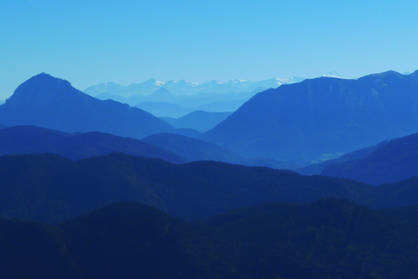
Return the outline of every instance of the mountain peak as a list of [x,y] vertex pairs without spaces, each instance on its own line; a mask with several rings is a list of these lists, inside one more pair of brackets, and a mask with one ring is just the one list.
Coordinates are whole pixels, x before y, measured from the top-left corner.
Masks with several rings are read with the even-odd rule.
[[16,99],[25,99],[32,100],[45,98],[55,96],[59,94],[66,94],[70,93],[79,92],[79,91],[72,87],[68,81],[54,77],[46,73],[43,72],[30,78],[17,87],[13,95],[9,98],[8,102],[12,102]]
[[55,77],[47,73],[43,72],[40,73],[30,78],[22,84],[26,83],[43,82],[47,82],[64,83],[70,85],[70,83],[68,81],[61,79]]
[[[29,79],[20,85],[6,103],[0,106],[0,117],[6,126],[27,125],[38,126],[68,132],[84,132],[95,131],[108,133],[128,137],[140,138],[154,133],[171,131],[171,126],[165,122],[140,109],[132,108],[125,104],[112,101],[102,101],[94,98],[71,86],[70,82],[57,78],[45,73],[41,73]],[[132,125],[127,123],[133,121]]]
[[387,71],[380,73],[373,74],[367,75],[363,77],[359,78],[359,80],[363,79],[376,78],[385,78],[383,79],[398,77],[405,77],[402,74],[392,70],[388,70],[390,71]]

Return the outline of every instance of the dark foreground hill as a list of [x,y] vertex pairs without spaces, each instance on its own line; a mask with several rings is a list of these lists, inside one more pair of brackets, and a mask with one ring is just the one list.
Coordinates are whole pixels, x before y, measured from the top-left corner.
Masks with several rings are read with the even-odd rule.
[[67,222],[56,225],[46,225],[7,220],[0,220],[0,265],[3,278],[74,278],[97,279],[130,278],[219,279],[240,278],[244,279],[311,278],[339,278],[343,279],[360,278],[415,278],[418,271],[418,211],[417,207],[376,211],[341,200],[330,199],[306,205],[287,205],[273,204],[250,209],[239,210],[198,223],[185,222],[171,217],[153,208],[133,203],[112,205]]
[[299,83],[283,85],[278,88],[262,92],[253,97],[225,120],[206,133],[205,139],[221,145],[244,156],[253,157],[270,157],[280,160],[295,160],[301,158],[307,160],[319,160],[325,156],[342,154],[366,147],[388,139],[404,136],[418,131],[418,81],[415,74],[405,75],[394,72],[387,72],[370,75],[354,80],[323,77],[314,79],[309,79]]
[[259,167],[247,167],[215,162],[198,162],[179,165],[168,163],[162,160],[136,157],[120,154],[114,154],[106,156],[82,160],[76,162],[54,155],[0,156],[0,216],[51,222],[70,218],[114,202],[135,201],[153,206],[175,216],[190,220],[213,216],[238,208],[249,207],[272,202],[285,202],[300,203],[313,201],[327,197],[343,198],[375,207],[394,207],[418,204],[418,180],[415,179],[377,188],[353,181],[335,178],[316,176],[302,176],[292,172]]
[[7,99],[6,103],[0,106],[0,118],[3,124],[8,126],[27,125],[37,126],[57,130],[68,132],[87,132],[96,131],[128,137],[140,138],[151,134],[172,131],[173,129],[169,124],[140,109],[131,107],[125,104],[109,100],[102,101],[94,98],[76,89],[67,81],[56,78],[43,73],[29,79],[19,86],[11,97]]
[[136,139],[126,138],[98,132],[78,133],[71,134],[43,128],[31,126],[17,126],[5,128],[0,130],[0,155],[27,154],[41,154],[48,153],[57,154],[70,159],[80,159],[110,154],[115,152],[144,157],[157,158],[176,163],[185,162],[185,160],[174,154],[169,151]]
[[367,183],[377,185],[385,183],[392,183],[410,178],[418,175],[418,133],[401,138],[395,139],[375,147],[372,152],[357,159],[334,163],[326,166],[322,172],[323,175],[353,179]]

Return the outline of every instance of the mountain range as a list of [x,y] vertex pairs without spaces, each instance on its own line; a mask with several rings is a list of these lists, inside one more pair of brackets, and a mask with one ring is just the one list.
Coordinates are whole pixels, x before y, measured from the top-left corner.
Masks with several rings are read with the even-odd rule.
[[102,94],[111,94],[126,97],[137,95],[152,95],[157,90],[162,88],[175,95],[186,95],[209,94],[239,94],[245,92],[253,92],[260,89],[274,88],[284,83],[296,82],[302,79],[298,78],[282,79],[276,78],[257,81],[237,80],[224,81],[212,81],[199,83],[182,80],[174,81],[161,81],[154,79],[150,79],[140,83],[133,83],[126,86],[111,82],[96,85],[88,87],[84,91],[93,96],[98,96]]
[[343,198],[376,208],[389,208],[418,204],[418,179],[412,179],[393,184],[376,187],[346,179],[316,176],[302,176],[292,172],[260,167],[248,167],[217,162],[196,162],[184,164],[173,164],[157,159],[134,157],[122,154],[115,154],[74,161],[50,154],[43,155],[0,156],[0,174],[2,187],[0,189],[0,217],[12,217],[28,220],[55,222],[68,219],[115,202],[140,202],[157,208],[177,217],[188,220],[202,219],[224,213],[239,208],[243,208],[278,202],[285,203],[302,203],[315,201],[327,197]]
[[360,159],[365,157],[374,151],[380,146],[385,144],[387,142],[385,141],[373,146],[367,147],[344,154],[336,158],[327,160],[317,163],[316,163],[296,169],[297,172],[304,175],[319,175],[323,172],[325,168],[331,165],[334,165],[349,161]]
[[198,139],[175,134],[163,133],[165,134],[155,134],[142,139],[142,141],[149,144],[169,151],[175,154],[180,158],[183,158],[188,161],[218,161],[239,164],[244,164],[245,160],[244,158],[219,146]]
[[[369,75],[355,80],[325,77],[284,85],[255,94],[255,83],[241,82],[193,84],[186,82],[163,82],[152,80],[123,88],[115,83],[99,86],[92,91],[106,95],[108,89],[114,91],[116,98],[133,101],[138,105],[151,104],[150,110],[164,104],[178,114],[177,101],[184,100],[189,114],[176,118],[158,118],[143,110],[111,100],[99,100],[72,87],[69,82],[42,73],[21,84],[0,109],[0,278],[33,278],[94,279],[129,278],[218,279],[387,278],[415,279],[418,272],[418,78],[418,71],[408,75],[391,72]],[[193,106],[223,107],[245,101],[238,110],[230,114],[196,110]],[[308,162],[314,163],[302,168]]]
[[68,82],[43,73],[31,78],[19,86],[11,97],[7,99],[6,103],[0,106],[0,118],[3,124],[8,126],[25,125],[37,126],[67,132],[86,132],[95,131],[113,134],[126,137],[139,138],[156,133],[166,132],[175,130],[169,124],[140,109],[136,108],[110,100],[102,101],[94,98],[72,87]]
[[299,81],[299,78],[283,79],[272,78],[272,79],[257,81],[233,80],[224,82],[214,81],[199,83],[181,80],[177,81],[159,81],[155,79],[151,79],[140,83],[136,83],[125,86],[114,83],[107,83],[101,84],[87,88],[85,92],[102,100],[111,99],[142,108],[156,116],[173,117],[179,117],[196,110],[202,110],[216,112],[233,111],[258,92],[270,88],[275,88],[281,84]]
[[0,155],[27,154],[56,154],[74,160],[88,158],[115,153],[123,153],[128,155],[160,159],[174,163],[180,163],[205,160],[216,161],[253,166],[265,166],[274,168],[289,169],[295,169],[298,167],[288,162],[281,162],[270,159],[247,159],[214,144],[179,134],[156,134],[145,138],[141,140],[130,138],[121,137],[109,134],[97,132],[77,133],[67,133],[39,127],[31,126],[15,126],[11,127],[0,127]]
[[271,89],[257,94],[226,119],[204,135],[205,139],[221,145],[239,154],[249,157],[258,157],[262,156],[282,160],[299,159],[315,161],[333,157],[362,148],[373,145],[385,140],[403,136],[414,133],[418,130],[418,71],[409,75],[405,75],[391,71],[383,73],[369,75],[356,79],[344,79],[325,77],[305,80],[299,83],[282,85],[276,89]]
[[165,149],[144,142],[136,139],[119,137],[114,135],[97,132],[77,133],[72,134],[33,126],[16,126],[0,129],[0,155],[27,154],[43,154],[47,153],[56,154],[71,159],[76,160],[114,153],[122,153],[137,156],[162,159],[166,161],[175,163],[186,162],[186,160]]
[[217,145],[203,140],[199,138],[194,138],[178,134],[162,133],[164,134],[156,134],[142,139],[142,141],[166,150],[188,161],[215,161],[250,166],[255,166],[268,167],[276,169],[281,169],[296,170],[302,166],[300,162],[280,161],[268,158],[246,158]]
[[322,175],[347,178],[371,184],[377,185],[385,183],[392,183],[413,177],[418,177],[418,170],[416,166],[418,165],[418,134],[414,134],[408,136],[391,140],[370,148],[370,151],[362,156],[349,160],[345,160],[341,162],[334,162],[326,166],[321,173]]
[[295,279],[310,278],[399,278],[414,279],[418,271],[417,248],[418,211],[417,207],[376,211],[342,200],[328,199],[305,205],[273,204],[238,210],[198,222],[184,222],[153,208],[135,203],[122,203],[110,205],[65,222],[52,225],[0,218],[0,266],[3,278],[49,278],[82,279],[132,278],[219,279],[240,278],[244,279],[263,278],[291,278]]

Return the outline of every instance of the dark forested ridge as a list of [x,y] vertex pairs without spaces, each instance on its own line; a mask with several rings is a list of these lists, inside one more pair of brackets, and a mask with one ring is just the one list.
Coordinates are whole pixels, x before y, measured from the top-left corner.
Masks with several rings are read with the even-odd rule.
[[415,278],[418,271],[418,211],[416,207],[376,211],[342,200],[328,199],[305,205],[272,204],[253,208],[238,210],[203,221],[195,222],[184,222],[150,207],[133,203],[115,204],[57,225],[44,225],[4,219],[0,221],[0,251],[2,274],[12,278],[82,278],[88,279],[125,278],[176,278],[180,279],[209,278],[219,279],[240,278],[244,279],[309,278],[340,278],[344,279],[359,278]]
[[376,146],[372,152],[360,158],[343,162],[332,163],[325,167],[321,174],[323,175],[353,179],[367,183],[377,185],[387,183],[393,183],[413,177],[418,176],[418,133],[408,136],[392,140],[383,144]]
[[98,132],[78,133],[71,134],[43,128],[31,126],[17,126],[13,127],[4,128],[0,130],[0,155],[23,154],[37,154],[50,153],[57,154],[70,159],[79,159],[92,157],[109,154],[115,152],[138,156],[163,159],[167,161],[177,163],[187,161],[169,151],[136,139],[126,138]]
[[98,131],[127,137],[140,138],[155,133],[166,132],[174,130],[169,124],[140,109],[131,107],[125,104],[109,100],[102,101],[94,98],[72,87],[68,81],[62,80],[43,73],[31,78],[19,86],[11,97],[7,99],[6,103],[0,106],[0,118],[3,124],[8,126],[25,125],[31,125],[68,132],[83,132]]
[[335,178],[316,176],[302,176],[292,172],[259,167],[247,167],[216,162],[198,162],[178,165],[155,159],[135,157],[121,154],[111,155],[82,160],[76,162],[54,155],[43,155],[9,156],[0,157],[0,216],[43,221],[54,221],[67,219],[114,202],[132,201],[141,202],[158,208],[172,215],[186,219],[197,219],[223,213],[236,208],[249,207],[271,202],[288,202],[297,203],[314,201],[326,197],[343,198],[375,207],[392,207],[418,204],[418,181],[414,180],[405,181],[395,184],[381,186],[377,188],[353,181]]
[[383,73],[370,75],[354,80],[324,77],[313,79],[309,79],[299,83],[283,85],[278,88],[265,91],[258,94],[252,98],[225,120],[206,133],[205,139],[217,143],[242,155],[253,157],[258,156],[271,157],[281,160],[297,159],[316,160],[320,159],[324,156],[342,154],[373,145],[384,140],[415,133],[418,129],[418,85],[417,74],[404,75],[391,71]]

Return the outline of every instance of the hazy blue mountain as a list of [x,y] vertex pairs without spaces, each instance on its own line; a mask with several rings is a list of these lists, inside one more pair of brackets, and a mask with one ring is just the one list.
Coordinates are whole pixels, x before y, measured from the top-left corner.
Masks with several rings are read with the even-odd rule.
[[115,95],[110,93],[103,93],[98,95],[94,97],[101,100],[113,100],[122,103],[127,104],[128,102],[127,98],[124,97],[119,95]]
[[157,158],[176,163],[185,162],[185,160],[170,152],[155,146],[136,139],[125,138],[98,132],[78,133],[72,134],[31,126],[18,126],[5,128],[0,130],[0,155],[25,154],[40,154],[49,153],[58,154],[67,158],[74,159],[79,159],[92,157],[109,154],[115,152],[144,157]]
[[173,131],[173,134],[175,134],[197,139],[197,138],[201,137],[202,134],[196,130],[188,128],[180,128],[182,129],[177,129]]
[[103,101],[96,99],[72,87],[70,83],[43,73],[33,77],[19,86],[5,104],[0,106],[0,118],[3,124],[8,126],[23,125],[30,125],[43,127],[68,132],[81,132],[98,131],[123,136],[137,138],[160,132],[165,132],[173,130],[171,126],[165,122],[142,110],[125,105],[111,100]]
[[134,83],[126,86],[111,82],[99,84],[86,88],[84,91],[90,95],[94,96],[98,96],[102,94],[111,94],[118,95],[122,97],[129,97],[134,94],[138,94],[147,95],[160,88],[161,83],[154,79],[150,79],[140,83]]
[[229,112],[213,112],[199,111],[195,111],[178,118],[165,117],[161,118],[167,122],[171,125],[176,128],[191,128],[201,132],[204,132],[214,127],[219,123],[227,118],[231,113]]
[[[176,81],[160,81],[153,79],[148,80],[142,83],[136,83],[126,86],[120,85],[113,83],[107,83],[89,87],[85,91],[91,95],[101,99],[113,99],[135,106],[142,103],[157,102],[175,104],[188,109],[184,114],[197,110],[201,110],[217,112],[232,111],[236,109],[246,101],[257,93],[269,88],[275,88],[281,84],[294,82],[301,79],[297,78],[289,79],[270,79],[259,81],[255,81],[233,80],[224,82],[216,81],[211,81],[200,83],[191,82],[182,80]],[[164,116],[177,117],[180,115],[174,115],[167,111],[160,109],[153,113],[158,116]]]
[[189,161],[219,161],[240,164],[244,164],[245,159],[242,157],[214,144],[197,139],[175,134],[155,134],[142,139],[146,143],[165,149]]
[[157,134],[144,138],[143,141],[167,150],[188,161],[217,161],[248,166],[257,166],[268,167],[278,169],[298,169],[301,165],[296,162],[284,162],[266,158],[246,158],[241,156],[215,144],[204,141],[199,138],[192,138],[184,134],[170,134],[166,133],[164,134]]
[[209,94],[237,94],[247,92],[254,92],[269,88],[274,88],[284,83],[299,81],[301,78],[283,79],[271,79],[259,81],[232,80],[223,82],[219,81],[211,81],[199,83],[182,80],[174,81],[159,81],[155,79],[151,79],[140,83],[135,83],[125,86],[110,82],[88,87],[85,92],[93,96],[98,96],[99,94],[108,93],[114,94],[126,97],[137,95],[150,95],[157,90],[162,88],[167,90],[175,95],[186,95]]
[[384,144],[379,145],[370,153],[360,158],[343,162],[337,162],[326,166],[322,173],[323,175],[349,178],[368,183],[377,185],[385,183],[391,183],[406,179],[411,177],[418,176],[418,133],[408,136],[392,140]]
[[207,133],[205,139],[217,143],[243,155],[252,157],[257,156],[271,157],[282,160],[297,159],[318,160],[322,158],[349,152],[375,144],[384,140],[413,133],[418,130],[418,83],[414,75],[403,75],[392,71],[379,74],[370,75],[354,80],[325,77],[307,80],[295,84],[283,85],[276,89],[271,89],[258,94],[248,101],[229,117]]
[[[164,102],[142,102],[135,106],[150,113],[158,117],[179,117],[183,116],[191,111],[191,109],[183,107],[180,105]],[[194,128],[192,127],[175,127],[178,128]]]
[[363,158],[367,156],[374,151],[380,146],[385,144],[387,142],[385,141],[375,146],[367,147],[348,153],[334,159],[327,160],[323,162],[313,164],[297,169],[297,172],[304,175],[317,175],[321,174],[326,167],[332,165]]
[[136,203],[123,203],[113,204],[60,224],[52,225],[0,219],[0,267],[4,278],[43,278],[100,279],[129,278],[222,279],[239,278],[245,279],[262,278],[270,279],[283,278],[303,279],[308,278],[320,279],[325,278],[415,278],[418,271],[417,249],[418,207],[375,211],[343,200],[325,199],[312,204],[300,205],[274,204],[236,210],[201,222],[187,222],[171,217],[156,209]]

